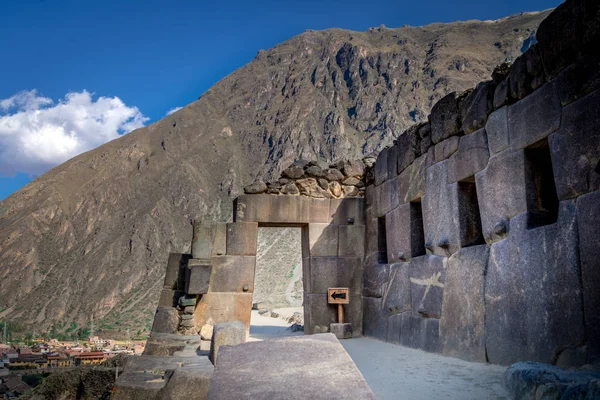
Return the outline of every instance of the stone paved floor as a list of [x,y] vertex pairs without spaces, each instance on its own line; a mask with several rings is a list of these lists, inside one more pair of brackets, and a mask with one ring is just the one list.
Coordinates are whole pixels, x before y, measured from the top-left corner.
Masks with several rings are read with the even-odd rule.
[[408,399],[412,400],[427,399],[508,399],[509,397],[503,383],[504,367],[470,362],[429,353],[392,344],[369,338],[359,338],[340,341],[360,370],[378,399]]

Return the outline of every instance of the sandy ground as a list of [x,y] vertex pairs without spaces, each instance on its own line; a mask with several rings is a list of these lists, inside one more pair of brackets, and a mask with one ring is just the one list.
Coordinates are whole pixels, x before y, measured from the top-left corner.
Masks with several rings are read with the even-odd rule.
[[508,399],[509,395],[503,385],[503,375],[505,368],[500,366],[469,362],[404,347],[369,338],[359,338],[340,341],[350,355],[374,392],[377,399],[409,399],[413,400],[428,399]]
[[[340,341],[365,378],[379,400],[459,399],[463,400],[476,399],[508,399],[509,396],[503,384],[504,367],[479,363],[474,363],[425,352],[369,338],[358,338]],[[280,313],[280,318],[259,315],[258,311],[252,310],[250,334],[249,341],[256,341],[291,335],[303,335],[303,332],[292,332],[288,329],[290,325],[284,318],[290,316],[295,312],[302,312],[302,307],[277,309],[273,311]]]

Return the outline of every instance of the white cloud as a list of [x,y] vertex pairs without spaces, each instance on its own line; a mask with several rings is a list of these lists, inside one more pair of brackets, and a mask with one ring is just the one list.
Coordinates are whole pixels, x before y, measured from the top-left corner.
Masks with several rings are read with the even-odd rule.
[[175,107],[171,109],[164,115],[167,116],[168,116],[178,111],[184,107]]
[[20,92],[7,99],[0,100],[0,174],[9,175],[19,172],[38,175],[67,160],[81,153],[92,149],[133,130],[142,127],[147,120],[137,107],[129,107],[118,97],[100,97],[94,100],[92,94],[86,91],[68,93],[64,98],[56,103],[51,99],[39,96],[36,90]]

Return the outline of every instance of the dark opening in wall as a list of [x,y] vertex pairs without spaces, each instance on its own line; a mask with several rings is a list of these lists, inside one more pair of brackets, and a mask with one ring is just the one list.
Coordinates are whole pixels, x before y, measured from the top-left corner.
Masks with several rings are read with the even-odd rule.
[[473,176],[463,181],[458,182],[458,201],[460,224],[459,222],[460,230],[461,246],[466,247],[485,243],[481,222],[479,206],[477,196],[476,184]]
[[378,218],[377,240],[378,246],[378,263],[388,263],[387,252],[386,226],[386,221],[385,216]]
[[421,201],[410,202],[411,232],[411,253],[412,257],[422,256],[421,255],[426,255],[424,230],[422,208]]
[[551,224],[556,222],[558,218],[559,201],[557,195],[550,152],[547,139],[545,139],[525,149],[526,194],[527,198],[528,222],[528,228],[530,229],[545,225]]

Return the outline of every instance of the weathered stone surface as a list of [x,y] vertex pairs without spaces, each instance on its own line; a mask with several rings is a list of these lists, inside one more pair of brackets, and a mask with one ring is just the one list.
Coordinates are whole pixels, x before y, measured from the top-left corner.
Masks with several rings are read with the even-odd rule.
[[297,179],[301,178],[304,174],[304,169],[303,167],[298,165],[299,166],[292,166],[284,170],[282,174],[286,177],[290,179]]
[[211,343],[210,355],[210,359],[214,365],[217,365],[219,352],[222,346],[235,346],[246,342],[246,330],[244,324],[239,321],[228,321],[230,322],[217,323],[214,327]]
[[519,100],[524,98],[545,83],[545,77],[541,60],[535,45],[515,60],[510,69],[509,80],[508,79],[510,96],[513,100]]
[[244,193],[249,194],[255,194],[264,193],[267,189],[267,184],[261,179],[259,179],[255,181],[250,185],[244,187]]
[[236,222],[282,223],[308,223],[313,222],[330,223],[329,210],[329,199],[315,199],[302,196],[298,197],[290,196],[275,196],[263,194],[258,195],[245,195],[237,197],[235,210],[236,214],[235,218]]
[[598,66],[600,63],[600,55],[596,55],[580,59],[565,69],[556,77],[555,82],[560,99],[563,106],[567,105],[580,98],[581,98],[594,91],[600,89],[600,70]]
[[388,170],[388,156],[389,148],[384,148],[379,154],[375,166],[375,185],[380,185],[384,182],[389,179]]
[[431,130],[432,130],[431,135],[433,143],[436,144],[449,137],[455,135],[459,132],[461,126],[459,106],[460,97],[460,93],[450,93],[444,97],[433,106],[430,116]]
[[335,182],[335,181],[329,183],[329,189],[332,194],[335,198],[338,198],[342,196],[343,195],[342,186],[339,182]]
[[297,186],[293,183],[288,183],[284,185],[281,190],[281,193],[287,195],[298,195],[301,193],[300,192]]
[[510,220],[510,233],[506,239],[495,243],[491,247],[485,286],[486,310],[486,345],[489,362],[501,364],[509,364],[523,359],[551,363],[566,349],[580,345],[584,339],[582,294],[579,273],[575,204],[571,201],[563,201],[560,206],[558,221],[553,224],[527,230],[527,214],[523,213]]
[[[419,157],[395,179],[390,181],[393,186],[394,184],[393,190],[397,192],[398,204],[402,204],[421,199],[425,193],[426,169],[435,163],[435,147],[430,147],[427,153]],[[388,212],[392,209],[390,208]]]
[[210,292],[245,292],[252,293],[254,290],[254,280],[256,256],[228,256],[219,256],[211,258],[212,264],[212,274],[210,278]]
[[201,297],[196,308],[194,315],[194,319],[196,327],[201,327],[206,324],[215,324],[230,321],[241,321],[246,328],[246,332],[249,331],[252,302],[252,293],[235,293],[209,292]]
[[388,166],[387,165],[388,171],[388,179],[392,179],[394,177],[398,174],[397,166],[398,162],[398,156],[399,150],[398,146],[394,144],[394,145],[388,148],[387,160]]
[[339,225],[339,234],[338,255],[341,257],[357,257],[361,259],[364,257],[365,251],[364,247],[365,237],[365,226],[361,225]]
[[476,87],[461,103],[460,108],[462,120],[462,129],[465,134],[469,134],[484,127],[488,118],[488,115],[491,111],[493,107],[494,94],[495,90],[495,84],[491,81],[479,83]]
[[590,357],[590,361],[595,362],[600,361],[600,297],[598,293],[600,286],[600,190],[577,198],[577,221],[579,237],[579,249],[582,281],[583,285],[583,301],[586,330],[586,340]]
[[510,97],[509,91],[510,91],[508,78],[507,78],[498,83],[494,93],[494,101],[493,99],[494,108],[497,109],[508,104]]
[[258,224],[254,222],[236,222],[234,223],[228,223],[226,236],[227,246],[227,255],[242,255],[255,256],[256,254],[258,229]]
[[310,275],[310,287],[311,293],[318,294],[326,294],[329,287],[348,287],[353,294],[361,294],[363,273],[362,258],[348,257],[311,257],[309,261]]
[[179,325],[179,315],[177,309],[172,307],[158,307],[155,314],[152,328],[152,332],[163,333],[176,333]]
[[345,198],[343,199],[332,199],[330,202],[330,211],[329,211],[333,224],[340,225],[348,225],[352,224],[357,225],[365,225],[365,199],[359,198]]
[[197,301],[197,296],[193,295],[185,295],[180,297],[178,301],[178,305],[181,307],[195,306]]
[[458,146],[457,152],[450,158],[448,168],[448,183],[452,183],[472,178],[478,172],[487,166],[489,158],[489,154],[487,137],[485,129],[481,129],[473,133],[461,137]]
[[380,185],[375,187],[374,192],[374,198],[375,203],[372,207],[376,217],[381,217],[386,215],[391,209],[391,186],[394,179],[390,180],[387,180]]
[[490,156],[508,148],[509,144],[508,127],[508,107],[503,107],[490,114],[485,127],[489,148]]
[[518,362],[508,368],[505,374],[505,382],[511,396],[516,399],[531,400],[542,399],[592,399],[600,396],[600,372],[592,370],[566,370],[547,364],[532,362]]
[[387,290],[388,282],[390,278],[390,264],[383,264],[375,263],[373,264],[366,264],[364,268],[363,283],[363,296],[368,297],[382,298]]
[[324,178],[328,180],[329,181],[341,181],[344,179],[344,175],[337,169],[333,168],[331,168],[325,171],[325,173]]
[[188,399],[208,399],[209,389],[214,370],[213,366],[207,358],[193,357],[195,360],[182,368],[176,368],[170,376],[167,383],[158,394],[157,399],[173,400]]
[[300,179],[295,182],[298,188],[301,195],[317,198],[329,198],[330,196],[329,192],[320,187],[316,179],[314,178],[303,178],[305,179]]
[[353,337],[353,329],[352,324],[348,323],[334,323],[330,324],[330,332],[335,335],[336,339],[349,339]]
[[417,147],[419,144],[418,132],[415,126],[414,128],[411,127],[397,138],[397,142],[396,146],[398,147],[397,160],[397,172],[400,173],[403,171],[415,160],[416,156]]
[[403,262],[390,265],[389,270],[389,282],[386,288],[384,295],[382,313],[385,317],[396,314],[412,310],[412,304],[410,272],[410,263]]
[[200,335],[203,341],[212,340],[213,330],[214,332],[214,326],[210,324],[207,324],[203,325],[200,331]]
[[419,141],[419,146],[414,150],[417,152],[416,156],[418,157],[427,153],[429,149],[433,144],[431,137],[431,126],[428,122],[418,126],[417,132]]
[[325,174],[324,170],[318,166],[317,165],[313,165],[306,168],[305,172],[309,177],[320,178],[324,176]]
[[458,136],[453,136],[440,142],[435,145],[434,153],[435,157],[435,162],[439,162],[449,158],[452,155],[458,150],[459,138]]
[[486,244],[463,248],[449,258],[447,265],[446,280],[444,287],[442,310],[440,322],[440,336],[442,340],[443,354],[464,359],[471,361],[486,362],[485,345],[485,326],[484,277],[488,262],[489,248]]
[[209,285],[211,278],[212,267],[210,259],[205,259],[201,260],[197,259],[190,259],[186,269],[186,285],[185,292],[190,295],[197,295],[207,293],[209,289]]
[[363,314],[364,318],[363,323],[363,333],[365,336],[374,337],[381,340],[386,340],[386,321],[383,315],[382,310],[383,298],[363,297]]
[[421,203],[408,203],[402,205],[391,211],[386,216],[386,238],[388,262],[404,261],[417,256],[425,254],[425,250],[422,212]]
[[459,216],[457,200],[457,184],[447,184],[448,178],[448,165],[449,161],[447,160],[436,164],[427,169],[426,182],[426,195],[423,200],[422,204],[423,220],[425,235],[425,247],[430,253],[443,256],[448,256],[456,252],[460,248],[459,227]]
[[560,102],[553,83],[547,83],[544,86],[522,100],[508,107],[508,126],[510,149],[515,150],[522,149],[528,146],[532,145],[545,138],[560,127],[561,119],[561,109]]
[[355,186],[342,185],[342,190],[344,197],[357,197],[361,194],[360,193],[357,187]]
[[[167,289],[178,289],[182,290],[183,286],[179,286],[180,273],[183,271],[187,262],[192,256],[188,254],[174,253],[170,253],[169,255],[164,283],[163,287]],[[183,275],[181,279],[183,282]]]
[[426,317],[433,318],[440,318],[442,311],[442,306],[444,287],[446,279],[446,265],[443,257],[426,255],[419,257],[413,258],[410,264],[410,276],[411,288],[412,310],[415,315],[419,314]]
[[[511,152],[506,150],[491,157],[486,168],[476,174],[477,196],[479,203],[482,229],[485,240],[489,243],[502,238],[508,231],[508,220],[518,214],[527,211],[527,202],[525,176],[525,157],[523,151]],[[499,236],[494,234],[499,226],[504,226],[503,234]]]
[[303,257],[314,256],[338,256],[338,227],[332,224],[316,223],[310,223],[304,231],[305,238],[303,245],[309,247],[304,249],[303,253]]
[[341,170],[344,175],[350,177],[360,177],[364,175],[365,167],[364,163],[360,160],[351,160],[343,163]]
[[[327,294],[304,293],[304,307],[305,319],[304,332],[306,335],[318,333],[324,333],[328,332],[332,323],[337,323],[337,305],[329,305],[327,301]],[[350,294],[350,304],[344,305],[345,322],[353,324],[353,335],[357,337],[361,335],[363,323],[362,322],[362,295]]]
[[440,352],[439,325],[439,320],[431,318],[425,318],[420,316],[416,316],[409,312],[398,314],[390,317],[391,324],[389,324],[390,336],[394,336],[399,329],[399,343],[403,346],[420,349],[430,352]]
[[345,179],[344,180],[342,183],[343,185],[347,185],[352,186],[356,185],[360,183],[360,181],[358,178],[354,177],[349,177]]
[[214,222],[210,221],[195,220],[193,224],[193,235],[191,248],[192,252],[192,257],[196,259],[209,259],[213,250],[213,243],[215,235],[215,227]]
[[[335,336],[330,333],[312,336],[283,338],[260,342],[250,342],[239,346],[223,348],[220,353],[211,385],[209,399],[214,400],[247,399],[352,399],[360,400],[375,398],[361,374]],[[309,366],[308,368],[298,368],[299,364]]]
[[571,198],[596,190],[600,190],[600,90],[597,91],[565,107],[562,113],[561,129],[549,137],[549,142],[551,153],[557,194],[560,200]]
[[158,306],[170,307],[174,307],[178,305],[178,300],[184,293],[183,291],[179,291],[170,289],[162,289],[161,294],[159,300]]

